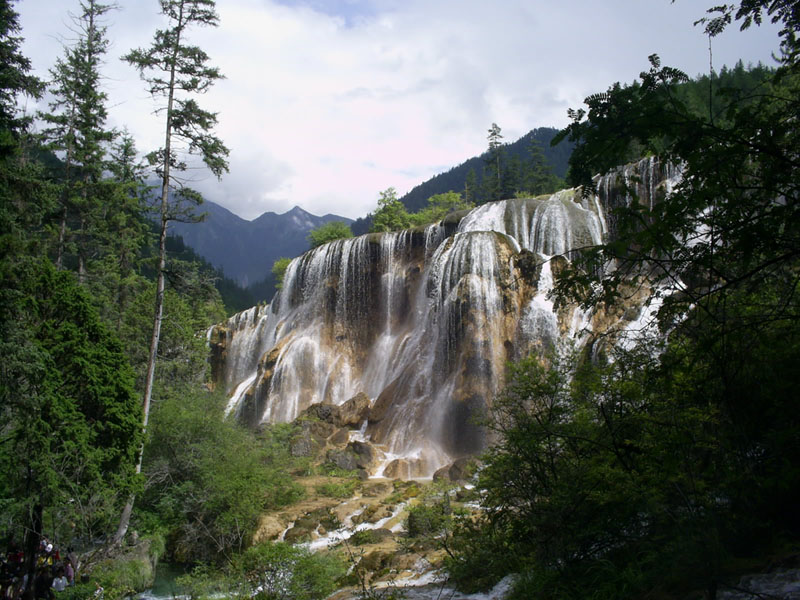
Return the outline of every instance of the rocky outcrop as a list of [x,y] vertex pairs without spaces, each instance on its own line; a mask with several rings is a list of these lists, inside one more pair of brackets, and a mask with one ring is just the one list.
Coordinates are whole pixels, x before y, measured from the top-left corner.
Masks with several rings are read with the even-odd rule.
[[466,457],[462,457],[452,463],[441,468],[434,473],[433,478],[434,482],[443,480],[447,481],[463,483],[471,479],[475,471],[477,462],[474,458]]
[[370,409],[370,401],[368,397],[365,393],[361,392],[348,400],[339,406],[325,403],[312,405],[303,412],[303,416],[309,417],[329,424],[338,428],[342,428],[357,429],[367,419]]
[[[465,214],[449,215],[442,223],[409,231],[367,235],[323,245],[294,260],[286,271],[283,288],[269,307],[239,314],[209,334],[213,361],[226,363],[224,369],[212,365],[212,372],[239,395],[230,399],[241,421],[255,426],[264,421],[291,421],[300,416],[327,426],[305,426],[293,449],[293,453],[324,452],[338,465],[393,477],[428,477],[460,457],[477,454],[490,442],[480,421],[502,386],[506,363],[536,352],[544,358],[566,340],[580,347],[591,343],[587,331],[602,333],[625,328],[637,314],[633,309],[643,298],[632,298],[631,310],[611,313],[600,307],[585,311],[573,306],[555,307],[551,296],[554,280],[580,248],[603,241],[615,231],[607,216],[610,208],[635,201],[629,192],[636,189],[639,203],[658,203],[669,189],[671,171],[654,161],[646,161],[599,181],[600,194],[584,198],[580,190],[565,190],[549,196],[515,199],[483,205]],[[343,448],[366,421],[360,440],[369,439],[372,454]]]

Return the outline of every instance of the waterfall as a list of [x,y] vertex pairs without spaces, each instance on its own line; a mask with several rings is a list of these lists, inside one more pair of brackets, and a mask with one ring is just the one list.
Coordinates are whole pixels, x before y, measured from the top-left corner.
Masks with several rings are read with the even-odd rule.
[[[575,188],[550,195],[489,203],[470,211],[456,226],[442,223],[419,229],[339,240],[311,250],[289,263],[281,289],[269,307],[257,307],[234,316],[211,332],[212,358],[222,363],[217,379],[231,394],[227,410],[249,424],[290,421],[314,403],[341,404],[362,391],[372,402],[364,437],[381,450],[387,461],[393,460],[397,469],[414,476],[427,476],[455,459],[481,451],[486,445],[485,432],[475,421],[502,386],[505,362],[535,352],[547,352],[568,338],[581,345],[593,326],[593,311],[556,309],[550,296],[556,269],[583,247],[601,243],[615,229],[606,216],[621,203],[631,202],[633,190],[643,202],[656,202],[679,175],[650,158],[598,181],[598,194],[585,197]],[[537,277],[524,278],[516,262],[524,250],[534,254]]]

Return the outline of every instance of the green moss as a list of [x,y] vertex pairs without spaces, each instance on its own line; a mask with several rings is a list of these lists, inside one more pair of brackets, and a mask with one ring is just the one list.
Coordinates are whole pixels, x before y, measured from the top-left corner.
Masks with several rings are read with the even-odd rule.
[[315,486],[315,491],[322,496],[336,498],[348,498],[352,496],[355,490],[358,481],[352,479],[347,481],[337,482],[328,482]]
[[349,539],[350,543],[356,546],[359,546],[369,544],[373,544],[379,541],[377,536],[373,530],[366,529],[364,530],[356,531]]

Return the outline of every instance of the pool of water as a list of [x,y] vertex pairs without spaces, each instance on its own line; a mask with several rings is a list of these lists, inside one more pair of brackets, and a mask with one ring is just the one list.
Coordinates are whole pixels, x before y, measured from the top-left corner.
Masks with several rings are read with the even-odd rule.
[[138,600],[166,600],[174,598],[182,598],[176,585],[175,580],[187,572],[182,566],[165,563],[159,563],[156,568],[154,584],[152,588],[141,593],[134,597]]

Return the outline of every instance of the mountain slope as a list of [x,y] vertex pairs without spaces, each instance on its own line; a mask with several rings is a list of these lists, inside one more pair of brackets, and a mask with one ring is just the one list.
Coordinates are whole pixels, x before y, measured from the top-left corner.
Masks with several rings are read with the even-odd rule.
[[[438,174],[415,187],[399,199],[410,212],[416,212],[427,206],[427,201],[431,196],[452,191],[463,193],[469,172],[474,171],[477,185],[480,186],[483,180],[486,152],[471,158],[443,173]],[[519,160],[523,164],[530,160],[530,147],[534,139],[538,142],[547,163],[557,177],[565,178],[574,143],[565,140],[553,147],[550,142],[560,130],[554,128],[543,127],[534,129],[515,141],[503,145],[504,161]],[[371,217],[367,215],[354,221],[351,228],[355,235],[366,233],[371,225]]]
[[[464,190],[466,178],[470,170],[474,170],[478,183],[482,182],[484,166],[485,153],[477,157],[473,157],[444,173],[435,176],[414,188],[400,199],[409,211],[416,211],[425,207],[428,199],[433,195],[453,191],[460,192]],[[567,170],[569,157],[572,151],[573,144],[565,141],[554,147],[550,147],[550,142],[560,130],[546,127],[534,129],[516,141],[503,145],[506,161],[515,156],[522,161],[528,160],[531,143],[534,139],[539,143],[544,155],[554,174],[563,178]]]
[[273,263],[278,257],[296,257],[309,248],[308,233],[323,224],[335,220],[351,223],[350,219],[334,215],[316,216],[296,207],[283,214],[267,212],[251,222],[239,217],[220,205],[207,201],[200,208],[207,215],[204,221],[196,224],[174,223],[171,233],[182,237],[185,243],[215,266],[222,269],[227,277],[232,279],[244,287],[250,287],[268,277]]

